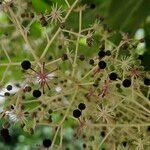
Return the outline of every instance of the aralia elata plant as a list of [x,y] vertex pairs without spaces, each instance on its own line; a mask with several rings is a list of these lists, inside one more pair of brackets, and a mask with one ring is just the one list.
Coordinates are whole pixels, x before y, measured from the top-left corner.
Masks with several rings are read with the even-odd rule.
[[[77,138],[82,140],[84,149],[118,149],[148,149],[150,147],[149,143],[150,129],[150,105],[149,96],[150,77],[149,72],[144,71],[144,69],[141,65],[141,58],[136,53],[136,49],[139,43],[144,42],[144,39],[131,39],[128,34],[121,33],[122,37],[120,44],[116,45],[109,39],[116,33],[108,28],[104,22],[104,18],[100,16],[96,16],[94,22],[85,28],[83,18],[87,11],[92,11],[97,6],[93,3],[82,4],[82,1],[76,0],[72,3],[68,0],[64,0],[65,8],[57,4],[53,4],[50,11],[45,10],[45,13],[36,13],[29,1],[11,0],[5,0],[1,3],[1,7],[8,20],[7,25],[3,27],[6,31],[9,27],[13,28],[8,33],[1,36],[1,45],[2,55],[7,58],[7,63],[0,62],[0,66],[6,69],[2,76],[1,82],[1,87],[3,87],[9,71],[18,71],[18,76],[19,88],[15,93],[11,93],[13,86],[9,84],[6,88],[7,92],[0,96],[4,98],[2,105],[1,118],[5,122],[1,130],[1,135],[5,142],[10,142],[11,136],[9,133],[9,127],[15,124],[19,124],[23,130],[33,135],[39,126],[44,125],[52,129],[52,136],[45,139],[41,142],[40,148],[55,149],[67,149],[67,145],[64,142],[66,128],[71,128],[73,132],[71,142],[75,148]],[[68,17],[75,12],[78,16],[78,29],[67,26]],[[32,37],[31,27],[35,23],[40,24],[42,33],[39,37]],[[93,52],[89,56],[87,49],[93,49],[93,48],[98,37],[98,45]],[[18,62],[13,58],[22,54],[23,52],[23,58]],[[22,3],[22,9],[19,8]],[[27,12],[28,8],[32,8]],[[84,51],[82,47],[84,44]]]

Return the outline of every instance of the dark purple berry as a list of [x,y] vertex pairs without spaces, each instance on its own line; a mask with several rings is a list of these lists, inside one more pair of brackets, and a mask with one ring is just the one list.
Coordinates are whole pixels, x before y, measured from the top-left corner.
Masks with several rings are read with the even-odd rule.
[[33,92],[33,96],[36,98],[40,97],[41,95],[41,91],[39,90],[34,90]]
[[25,70],[27,70],[31,68],[31,64],[30,61],[26,60],[25,60],[21,63],[21,67]]
[[44,139],[43,142],[43,146],[46,148],[50,147],[52,142],[50,139]]
[[131,80],[129,79],[125,79],[122,83],[122,85],[126,88],[127,88],[131,86]]
[[73,112],[73,116],[76,118],[79,118],[81,115],[81,111],[79,109],[75,109]]
[[78,106],[78,107],[80,110],[84,110],[86,107],[87,106],[83,103],[80,103]]
[[106,53],[106,52],[102,50],[101,49],[98,53],[99,58],[101,58],[105,57]]
[[12,89],[12,85],[7,85],[6,89],[9,91],[13,90]]
[[100,61],[98,64],[99,68],[101,69],[105,69],[107,65],[105,61]]
[[109,74],[110,81],[111,80],[116,80],[117,78],[117,74],[113,72]]

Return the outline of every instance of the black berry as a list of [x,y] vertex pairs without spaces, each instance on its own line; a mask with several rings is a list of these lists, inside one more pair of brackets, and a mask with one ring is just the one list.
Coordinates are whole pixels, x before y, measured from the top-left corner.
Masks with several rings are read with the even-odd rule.
[[125,148],[127,144],[127,141],[123,141],[122,144]]
[[9,85],[5,88],[9,91],[13,90],[12,89],[12,85]]
[[122,85],[126,88],[127,88],[131,86],[131,80],[129,79],[125,79],[122,83]]
[[113,72],[109,74],[110,81],[111,80],[116,80],[117,78],[117,74]]
[[103,58],[106,54],[106,52],[102,50],[101,49],[98,53],[99,58]]
[[41,95],[41,91],[37,90],[34,90],[33,92],[33,96],[36,98],[40,97]]
[[51,146],[52,141],[49,139],[44,139],[43,142],[43,146],[47,148]]
[[79,118],[81,115],[81,111],[79,109],[75,109],[73,112],[73,116],[76,118]]
[[146,78],[144,78],[144,83],[147,87],[148,86],[150,85],[150,79]]
[[83,144],[83,148],[86,148],[86,144],[84,142]]
[[83,103],[80,103],[78,106],[78,107],[80,110],[84,110],[86,107],[87,106]]
[[21,63],[21,67],[25,70],[27,70],[31,68],[31,64],[30,61],[26,60],[25,60]]
[[105,137],[105,131],[101,131],[100,135],[103,137]]
[[105,61],[100,61],[98,64],[99,68],[101,69],[105,69],[107,65]]

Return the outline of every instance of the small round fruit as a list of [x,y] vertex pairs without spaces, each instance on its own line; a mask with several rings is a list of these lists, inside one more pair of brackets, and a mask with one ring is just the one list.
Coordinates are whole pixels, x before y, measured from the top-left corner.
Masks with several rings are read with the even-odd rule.
[[46,148],[50,147],[52,142],[50,139],[44,139],[43,142],[43,146]]
[[21,67],[25,70],[27,70],[31,68],[31,64],[30,61],[26,60],[25,60],[21,63]]
[[102,50],[101,49],[98,53],[99,58],[101,58],[105,57],[106,53],[106,52]]
[[110,81],[111,80],[116,80],[117,78],[117,74],[113,72],[109,74]]
[[41,91],[39,90],[34,90],[33,92],[33,96],[36,98],[40,97],[41,95]]
[[127,88],[131,86],[131,80],[129,79],[125,79],[122,83],[122,85],[126,88]]
[[13,90],[12,89],[12,85],[7,85],[6,89],[9,91]]
[[75,109],[73,112],[73,116],[76,118],[79,118],[81,115],[81,111],[79,109]]
[[78,106],[78,107],[80,110],[84,110],[86,107],[87,106],[83,103],[80,103]]
[[101,69],[105,69],[107,65],[105,61],[100,61],[98,64],[99,68]]
[[144,83],[147,87],[148,86],[150,85],[150,79],[146,78],[144,78]]

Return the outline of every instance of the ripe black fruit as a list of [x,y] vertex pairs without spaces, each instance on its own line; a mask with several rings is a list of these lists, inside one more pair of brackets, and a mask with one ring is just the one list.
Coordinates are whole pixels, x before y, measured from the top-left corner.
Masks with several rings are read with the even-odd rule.
[[47,148],[51,146],[52,141],[49,139],[44,139],[43,142],[43,146]]
[[101,131],[100,135],[102,136],[100,137],[105,137],[105,131]]
[[122,85],[126,88],[127,88],[131,86],[131,80],[129,79],[125,79],[122,83]]
[[109,74],[110,81],[111,80],[116,80],[117,78],[117,74],[113,72]]
[[9,91],[13,90],[12,89],[12,85],[7,85],[6,89]]
[[146,78],[144,78],[144,83],[147,87],[148,86],[150,85],[150,79]]
[[27,70],[31,68],[31,64],[30,61],[26,60],[25,60],[21,63],[21,67],[25,70]]
[[41,95],[41,91],[37,90],[34,90],[33,92],[33,96],[36,98],[40,97]]
[[79,109],[75,109],[73,112],[73,116],[76,118],[79,118],[81,115],[81,111]]
[[100,61],[98,64],[99,68],[101,69],[105,69],[107,65],[105,61]]
[[125,148],[127,145],[127,141],[123,141],[122,144]]
[[102,50],[101,49],[98,53],[99,58],[101,58],[105,57],[106,53],[106,52]]
[[80,103],[78,106],[78,107],[80,110],[84,110],[86,107],[87,106],[83,103]]

